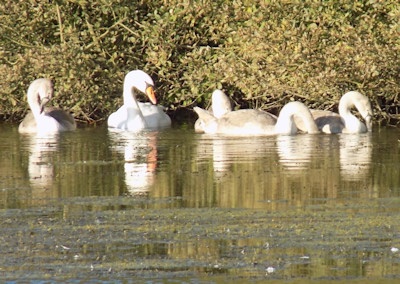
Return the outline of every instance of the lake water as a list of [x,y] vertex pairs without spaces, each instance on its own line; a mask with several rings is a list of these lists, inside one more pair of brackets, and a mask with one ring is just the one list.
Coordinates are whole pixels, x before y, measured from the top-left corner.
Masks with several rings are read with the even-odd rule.
[[99,281],[121,280],[130,282],[134,279],[162,282],[174,278],[183,282],[204,281],[214,283],[226,283],[233,281],[308,279],[362,280],[399,279],[400,272],[400,129],[378,128],[367,134],[273,136],[269,137],[229,138],[194,133],[191,127],[183,126],[158,132],[130,133],[108,131],[105,126],[80,128],[76,131],[48,137],[38,137],[19,134],[15,125],[0,124],[0,221],[2,225],[0,236],[0,279]]

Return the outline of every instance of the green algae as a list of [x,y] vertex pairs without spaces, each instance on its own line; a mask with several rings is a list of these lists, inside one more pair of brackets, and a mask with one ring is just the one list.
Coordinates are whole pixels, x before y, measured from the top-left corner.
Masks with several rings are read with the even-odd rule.
[[158,202],[165,203],[165,199],[146,199],[147,208],[141,208],[144,200],[129,197],[112,199],[95,197],[97,198],[79,198],[76,203],[61,200],[43,208],[0,210],[0,223],[2,228],[0,247],[3,257],[0,263],[2,279],[26,278],[31,279],[80,279],[91,277],[102,279],[158,278],[183,277],[209,277],[224,276],[248,280],[305,278],[317,280],[328,276],[333,279],[395,277],[400,274],[400,256],[393,248],[400,248],[399,230],[400,222],[398,209],[400,200],[367,200],[335,206],[312,206],[294,207],[287,210],[270,212],[266,210],[206,208],[177,209],[173,208],[157,208]]

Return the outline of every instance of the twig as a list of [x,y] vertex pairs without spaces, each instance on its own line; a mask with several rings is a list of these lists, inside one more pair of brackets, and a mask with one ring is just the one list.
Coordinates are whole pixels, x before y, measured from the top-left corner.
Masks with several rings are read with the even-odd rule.
[[122,22],[126,20],[126,17],[122,19],[115,23],[111,26],[103,33],[99,36],[97,38],[97,42],[94,42],[94,41],[89,44],[85,47],[85,49],[89,49],[90,48],[95,44],[101,40],[103,38],[109,33],[111,29],[118,25]]
[[60,41],[63,45],[65,43],[63,33],[63,27],[62,22],[61,15],[59,7],[59,6],[56,2],[56,8],[59,25],[60,35]]
[[135,32],[131,29],[125,25],[121,23],[118,23],[118,25],[119,25],[127,30],[134,35],[138,37],[139,35],[139,34]]
[[18,41],[6,36],[3,37],[18,45],[26,48],[36,48],[36,46],[28,44],[29,43],[18,42]]

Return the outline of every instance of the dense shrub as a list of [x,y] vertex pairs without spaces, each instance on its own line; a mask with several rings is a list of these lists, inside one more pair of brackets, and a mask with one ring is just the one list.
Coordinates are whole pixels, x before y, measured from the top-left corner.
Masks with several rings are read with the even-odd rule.
[[57,96],[52,103],[72,110],[76,117],[85,122],[102,120],[121,104],[123,76],[130,70],[139,68],[148,72],[155,80],[159,101],[172,111],[196,105],[206,106],[213,88],[223,88],[232,98],[238,107],[259,107],[276,113],[288,100],[302,100],[311,107],[336,110],[339,97],[348,90],[359,90],[370,98],[376,113],[376,121],[394,123],[399,119],[400,68],[399,59],[400,5],[396,0],[342,1],[229,1],[224,0],[208,1],[173,0],[135,1],[119,0],[97,1],[90,0],[18,1],[5,0],[0,5],[0,73],[2,77],[0,100],[0,116],[6,119],[20,119],[28,108],[25,98],[26,88],[34,78],[46,76],[54,79]]

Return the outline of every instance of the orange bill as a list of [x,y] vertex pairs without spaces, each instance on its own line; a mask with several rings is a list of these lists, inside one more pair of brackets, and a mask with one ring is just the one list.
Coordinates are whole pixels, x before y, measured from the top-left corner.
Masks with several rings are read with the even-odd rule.
[[146,89],[146,94],[151,102],[154,104],[158,103],[157,102],[155,94],[154,89],[152,86],[148,86]]

